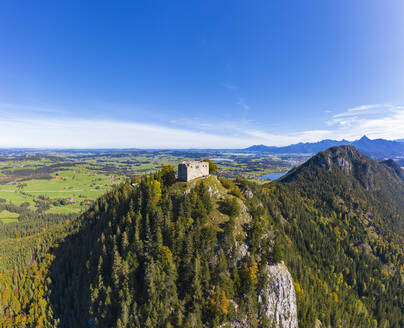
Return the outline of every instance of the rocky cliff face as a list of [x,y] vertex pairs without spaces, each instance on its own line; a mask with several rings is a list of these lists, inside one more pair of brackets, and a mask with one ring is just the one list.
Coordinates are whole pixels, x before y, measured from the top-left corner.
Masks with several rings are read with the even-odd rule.
[[289,328],[294,328],[298,327],[297,314],[297,308],[295,292],[292,278],[286,266],[282,262],[281,264],[271,265],[267,266],[268,280],[267,285],[259,293],[258,299],[260,306],[260,310],[264,312],[269,321],[274,325],[270,327]]
[[[298,328],[297,311],[297,306],[294,286],[291,275],[286,266],[282,263],[278,264],[267,266],[266,271],[268,275],[268,280],[266,286],[259,291],[258,297],[260,316],[262,318],[266,318],[266,323],[261,322],[262,327],[291,328]],[[238,318],[229,323],[231,328],[247,328],[252,327],[251,318],[246,317],[242,319]],[[227,323],[221,327],[227,327]]]

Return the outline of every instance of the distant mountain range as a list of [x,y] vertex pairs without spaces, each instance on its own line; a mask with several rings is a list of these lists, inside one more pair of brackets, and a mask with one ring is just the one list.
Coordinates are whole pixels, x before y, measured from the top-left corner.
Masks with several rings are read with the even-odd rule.
[[369,156],[377,158],[404,156],[404,139],[394,141],[382,139],[375,139],[371,140],[366,136],[364,136],[358,140],[350,141],[344,139],[340,141],[328,139],[312,143],[300,143],[282,147],[259,145],[254,145],[244,150],[280,154],[305,153],[312,154],[320,152],[334,146],[351,145],[357,148],[361,152]]

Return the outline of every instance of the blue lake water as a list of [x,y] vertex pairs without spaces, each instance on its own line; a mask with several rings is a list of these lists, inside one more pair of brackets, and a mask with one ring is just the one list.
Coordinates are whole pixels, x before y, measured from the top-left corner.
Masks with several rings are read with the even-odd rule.
[[260,179],[267,180],[275,180],[285,175],[288,172],[281,172],[277,173],[273,173],[260,177]]
[[212,158],[209,160],[216,161],[224,161],[231,162],[235,161],[233,159],[225,158]]
[[227,153],[228,155],[239,156],[256,156],[256,154],[254,153]]

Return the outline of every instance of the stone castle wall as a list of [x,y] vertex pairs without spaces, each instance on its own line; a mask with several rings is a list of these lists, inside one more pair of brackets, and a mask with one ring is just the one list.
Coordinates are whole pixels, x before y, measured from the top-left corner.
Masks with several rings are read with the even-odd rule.
[[192,161],[188,162],[184,162],[179,164],[178,167],[178,179],[182,181],[188,181],[192,180],[196,178],[207,176],[209,175],[209,164],[208,162],[196,161]]

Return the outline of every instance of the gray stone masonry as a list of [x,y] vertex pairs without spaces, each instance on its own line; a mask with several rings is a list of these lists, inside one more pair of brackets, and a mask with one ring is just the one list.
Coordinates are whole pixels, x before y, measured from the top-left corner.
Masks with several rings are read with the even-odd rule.
[[183,162],[178,165],[178,179],[181,181],[189,181],[199,177],[204,177],[209,175],[209,164],[208,162],[198,161],[185,161],[187,162]]

